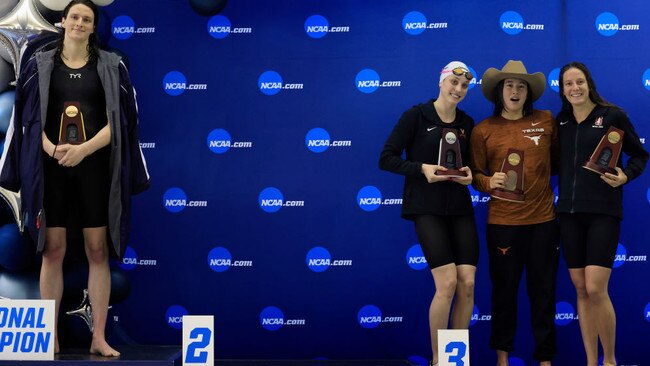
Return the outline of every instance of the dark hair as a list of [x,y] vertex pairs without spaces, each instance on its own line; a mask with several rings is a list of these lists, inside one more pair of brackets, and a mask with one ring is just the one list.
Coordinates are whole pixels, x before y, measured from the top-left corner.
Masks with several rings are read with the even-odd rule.
[[595,82],[594,81],[589,70],[583,63],[574,61],[567,64],[562,67],[560,71],[559,82],[559,86],[561,90],[559,94],[562,102],[562,110],[572,111],[572,106],[565,96],[563,90],[564,75],[570,68],[575,68],[583,72],[585,76],[587,82],[587,86],[589,90],[589,97],[592,102],[598,105],[605,106],[615,106],[607,101],[601,97],[597,91]]
[[[503,91],[504,87],[505,79],[499,82],[495,88],[494,97],[494,106],[493,116],[500,117],[505,107],[503,96]],[[533,111],[533,96],[528,83],[526,81],[522,80],[526,84],[527,90],[527,96],[523,106],[523,112],[522,110],[523,118],[527,116],[532,115]]]
[[[71,0],[62,12],[63,18],[67,18],[70,9],[75,5],[81,4],[91,9],[94,15],[93,24],[93,33],[90,34],[87,48],[89,61],[96,60],[99,56],[99,39],[96,30],[99,19],[99,8],[90,0]],[[65,34],[65,29],[63,29],[58,40],[56,42],[56,46],[55,59],[56,61],[60,60],[63,49],[63,45]]]

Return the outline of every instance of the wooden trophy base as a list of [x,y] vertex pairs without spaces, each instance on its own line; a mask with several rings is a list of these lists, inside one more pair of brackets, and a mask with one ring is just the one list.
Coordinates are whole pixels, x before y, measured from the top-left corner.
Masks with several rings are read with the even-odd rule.
[[446,171],[438,170],[434,174],[440,176],[445,176],[451,178],[463,178],[468,176],[466,172],[455,169],[447,169]]
[[606,173],[610,173],[616,175],[618,174],[616,170],[608,167],[605,168],[590,161],[589,161],[584,164],[583,165],[582,167],[588,170],[592,171],[601,175],[603,175]]
[[508,191],[500,188],[495,188],[491,193],[491,197],[511,202],[519,203],[523,203],[525,200],[523,191],[521,190]]

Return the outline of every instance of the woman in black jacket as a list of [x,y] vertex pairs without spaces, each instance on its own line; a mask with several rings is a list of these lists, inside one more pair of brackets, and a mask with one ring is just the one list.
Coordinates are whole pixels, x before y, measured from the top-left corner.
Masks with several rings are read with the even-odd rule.
[[[577,293],[577,305],[580,325],[588,366],[598,366],[598,339],[600,338],[604,354],[603,365],[615,366],[615,334],[616,322],[614,309],[608,293],[608,284],[618,244],[622,214],[622,185],[641,175],[649,158],[626,113],[620,108],[605,101],[598,93],[590,72],[584,64],[574,61],[562,67],[560,74],[562,109],[557,117],[561,155],[559,178],[559,195],[557,210],[560,224],[564,257]],[[614,145],[622,144],[622,151],[629,156],[625,168],[619,155],[613,171],[598,173],[584,168],[584,164],[590,159],[602,140]],[[607,132],[611,126],[623,131],[622,137],[619,132]]]
[[[451,314],[451,328],[468,329],[474,303],[474,281],[479,249],[473,207],[467,186],[473,181],[470,169],[466,165],[460,168],[461,173],[452,178],[444,162],[438,162],[441,139],[451,142],[458,140],[460,157],[451,152],[444,155],[451,160],[458,159],[467,162],[467,150],[470,134],[474,124],[473,119],[457,108],[458,103],[464,99],[473,76],[463,62],[454,61],[445,66],[440,75],[440,90],[438,98],[415,106],[404,113],[390,135],[381,154],[379,164],[381,169],[405,176],[402,211],[402,218],[414,221],[416,233],[434,279],[436,291],[429,309],[429,317],[433,358],[431,365],[437,365],[437,329],[447,329],[452,300],[456,299]],[[455,133],[449,136],[449,130],[443,135],[443,129],[452,129]],[[405,150],[407,159],[401,158]]]

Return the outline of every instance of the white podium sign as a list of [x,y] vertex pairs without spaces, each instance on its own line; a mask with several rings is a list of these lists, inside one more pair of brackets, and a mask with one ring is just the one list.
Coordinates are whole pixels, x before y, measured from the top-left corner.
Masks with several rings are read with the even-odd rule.
[[199,316],[183,315],[182,342],[182,352],[183,366],[214,366],[214,316]]
[[1,299],[0,304],[0,360],[54,360],[54,311],[55,307],[54,300],[9,300]]
[[442,330],[438,330],[438,366],[469,366],[470,362],[469,333],[467,329],[446,329]]

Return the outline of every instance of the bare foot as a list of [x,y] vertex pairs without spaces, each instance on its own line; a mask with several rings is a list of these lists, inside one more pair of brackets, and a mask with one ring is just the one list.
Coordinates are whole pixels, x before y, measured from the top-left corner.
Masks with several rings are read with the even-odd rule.
[[100,355],[106,357],[116,357],[120,356],[120,353],[114,349],[109,345],[105,342],[93,341],[90,348],[90,353]]

